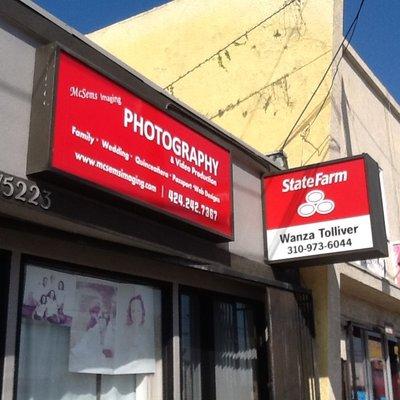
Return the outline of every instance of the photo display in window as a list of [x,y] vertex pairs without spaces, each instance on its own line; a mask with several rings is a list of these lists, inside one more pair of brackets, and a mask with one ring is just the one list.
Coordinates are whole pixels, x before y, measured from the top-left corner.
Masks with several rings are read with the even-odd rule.
[[117,285],[110,282],[90,278],[78,277],[76,282],[75,301],[75,311],[71,329],[70,346],[69,371],[74,372],[108,374],[112,374],[114,369],[115,347],[116,316],[117,310]]
[[68,328],[70,337],[69,362],[69,372],[118,375],[127,374],[145,374],[154,373],[156,368],[155,351],[154,289],[149,286],[121,283],[63,273],[51,270],[31,266],[27,268],[22,314],[23,318],[34,320],[38,324],[54,324]]
[[22,316],[26,318],[31,318],[38,321],[43,321],[60,325],[71,326],[75,305],[75,293],[76,283],[75,276],[73,275],[36,267],[28,267],[26,273],[25,287],[22,310]]

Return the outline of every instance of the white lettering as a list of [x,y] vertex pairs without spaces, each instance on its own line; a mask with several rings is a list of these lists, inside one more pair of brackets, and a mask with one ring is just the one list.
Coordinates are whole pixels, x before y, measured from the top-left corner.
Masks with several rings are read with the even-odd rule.
[[124,111],[124,127],[125,127],[129,126],[127,125],[133,122],[133,114],[130,109],[125,108]]
[[[196,167],[201,168],[206,172],[214,175],[218,175],[219,161],[181,139],[175,136],[161,127],[148,120],[127,108],[124,108],[123,125],[126,129],[129,125],[133,132],[145,137],[149,141],[155,141],[157,145],[162,146],[166,151],[171,151],[177,156],[195,165]],[[216,183],[214,179],[194,168],[195,174],[201,174],[201,179],[209,180]]]
[[348,176],[347,171],[340,171],[338,172],[334,172],[329,174],[325,174],[321,172],[316,173],[314,177],[304,176],[300,179],[296,179],[292,178],[288,179],[284,179],[282,182],[282,192],[296,191],[302,189],[304,189],[333,184],[341,183],[347,181]]

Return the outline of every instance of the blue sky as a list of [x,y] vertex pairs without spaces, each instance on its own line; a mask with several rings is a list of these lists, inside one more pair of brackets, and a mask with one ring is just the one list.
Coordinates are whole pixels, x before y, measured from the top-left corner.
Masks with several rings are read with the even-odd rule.
[[[353,46],[369,66],[397,100],[400,104],[400,0],[366,0],[352,41]],[[38,4],[71,26],[83,33],[88,33],[168,2],[168,0],[33,0]],[[358,9],[361,0],[345,0],[345,9],[344,30],[350,25]]]
[[72,27],[83,33],[89,33],[116,22],[130,17],[171,1],[169,0],[32,0],[36,3]]
[[[365,0],[356,30],[351,43],[364,60],[396,99],[400,103],[400,0]],[[350,25],[359,7],[360,0],[345,0],[345,8],[344,31]]]

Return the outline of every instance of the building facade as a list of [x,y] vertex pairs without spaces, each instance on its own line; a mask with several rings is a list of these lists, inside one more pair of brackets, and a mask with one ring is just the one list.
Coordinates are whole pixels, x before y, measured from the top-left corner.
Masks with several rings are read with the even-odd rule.
[[[389,251],[389,258],[301,269],[300,279],[313,293],[316,326],[317,362],[322,399],[399,399],[399,270],[398,259],[399,225],[398,162],[399,106],[347,41],[343,41],[343,1],[250,2],[193,2],[188,0],[171,2],[161,7],[89,34],[89,38],[187,103],[261,152],[270,153],[284,148],[290,168],[363,153],[369,154],[380,164]],[[158,57],[148,57],[149,48],[154,49]]]
[[400,232],[397,225],[399,211],[398,190],[399,175],[396,156],[398,149],[396,137],[400,133],[399,116],[399,106],[350,45],[345,53],[338,77],[335,83],[337,92],[331,101],[335,110],[340,110],[333,116],[333,130],[340,154],[347,155],[367,152],[379,163],[381,170],[381,183],[386,214],[386,223],[389,251],[389,258],[363,261],[346,265],[335,266],[336,278],[340,289],[341,333],[341,356],[343,367],[348,375],[343,377],[346,383],[343,390],[350,397],[350,389],[357,397],[399,399],[399,355],[398,346],[399,324],[399,296],[400,292],[398,283],[399,267],[396,249]]
[[[189,108],[85,38],[30,2],[7,0],[0,3],[0,47],[4,56],[0,66],[0,89],[2,154],[0,158],[0,187],[1,337],[1,391],[3,400],[176,399],[318,399],[319,387],[314,361],[315,334],[311,292],[304,287],[297,271],[274,270],[264,262],[264,238],[261,178],[280,169],[272,161]],[[228,156],[226,199],[230,199],[232,229],[225,236],[159,209],[160,205],[147,206],[110,191],[101,190],[87,176],[84,180],[75,179],[54,165],[58,145],[56,130],[65,123],[69,142],[61,144],[60,161],[68,169],[67,153],[96,169],[100,164],[71,150],[76,144],[92,146],[113,114],[101,111],[120,107],[117,92],[122,92],[125,100],[134,98],[143,109],[149,109],[166,123],[179,124],[181,130],[191,129],[191,135]],[[124,155],[123,145],[108,148],[110,164],[99,168],[105,173],[139,186],[140,173],[134,176],[111,166]],[[66,73],[72,82],[88,79],[85,87],[65,86]],[[160,168],[141,163],[154,174],[163,174]],[[99,92],[96,81],[108,87],[108,92]],[[96,105],[87,115],[87,104]],[[154,186],[143,186],[151,192]]]
[[[377,399],[397,400],[400,395],[399,339],[400,335],[400,297],[398,259],[399,227],[398,143],[400,107],[346,41],[334,63],[328,67],[342,41],[342,2],[309,0],[280,2],[202,1],[179,0],[93,33],[86,38],[28,1],[6,0],[0,4],[0,47],[6,56],[0,65],[1,138],[4,149],[0,158],[1,195],[0,256],[2,278],[2,399],[15,399],[208,399]],[[84,186],[26,177],[35,104],[31,101],[43,88],[35,85],[35,63],[39,49],[55,43],[71,55],[231,153],[234,238],[221,243],[169,218],[157,218],[162,214],[129,208],[122,200],[85,190]],[[389,258],[290,270],[265,265],[261,177],[280,169],[266,154],[284,148],[290,168],[366,152],[380,164],[389,251]],[[117,338],[118,323],[134,336],[145,355],[136,363],[109,364],[112,360],[129,356],[130,345]],[[79,325],[71,322],[73,307],[79,307]],[[325,78],[306,110],[302,112],[324,74]],[[119,294],[130,290],[123,308]],[[129,374],[117,369],[129,365]]]

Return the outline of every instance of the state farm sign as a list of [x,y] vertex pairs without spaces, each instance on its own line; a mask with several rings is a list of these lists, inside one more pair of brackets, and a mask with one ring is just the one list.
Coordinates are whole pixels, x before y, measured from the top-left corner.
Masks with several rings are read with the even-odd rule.
[[387,247],[379,180],[379,167],[367,154],[356,157],[333,161],[287,171],[264,177],[265,222],[267,259],[269,263],[290,263],[302,261],[301,265],[308,265],[329,262],[356,260],[387,255]]
[[[30,157],[28,172],[32,175],[59,177],[67,178],[131,202],[138,206],[205,230],[218,237],[229,239],[233,237],[232,206],[231,159],[229,151],[170,115],[165,110],[161,110],[64,51],[60,50],[56,53],[53,70],[38,77],[55,75],[53,86],[49,88],[50,82],[46,83],[46,91],[52,91],[49,129],[37,129],[33,123]],[[41,114],[46,120],[46,101],[35,103],[32,119]],[[39,162],[31,155],[35,153],[37,158],[43,157],[41,151],[46,154],[46,149],[36,149],[39,143],[50,143],[47,159]],[[50,138],[40,139],[47,130]]]

